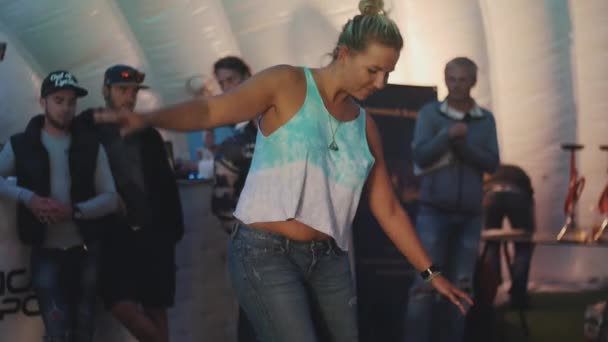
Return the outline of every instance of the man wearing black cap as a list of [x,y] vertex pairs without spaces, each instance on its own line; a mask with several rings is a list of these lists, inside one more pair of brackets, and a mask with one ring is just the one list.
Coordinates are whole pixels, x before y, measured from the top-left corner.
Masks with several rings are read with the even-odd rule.
[[[45,328],[45,342],[91,342],[94,332],[94,319],[99,253],[99,238],[109,228],[108,215],[118,210],[119,201],[105,151],[73,118],[78,98],[87,95],[87,91],[78,85],[76,78],[67,71],[56,71],[49,74],[42,83],[40,103],[45,113],[32,117],[24,132],[14,135],[0,153],[0,197],[12,199],[17,202],[17,229],[20,240],[31,247],[31,270],[32,284],[37,296]],[[17,186],[13,185],[4,179],[8,176],[17,176]]]
[[[163,140],[159,133],[152,128],[141,131],[123,138],[115,125],[92,125],[92,110],[81,115],[91,125],[107,151],[118,191],[126,206],[125,223],[113,232],[104,242],[102,250],[101,291],[104,302],[118,320],[140,341],[169,341],[167,314],[166,310],[173,305],[175,292],[175,246],[183,234],[183,222],[181,205],[173,171],[169,163]],[[143,84],[145,74],[127,65],[115,65],[106,70],[104,77],[103,94],[107,108],[134,110],[139,90],[149,88]]]

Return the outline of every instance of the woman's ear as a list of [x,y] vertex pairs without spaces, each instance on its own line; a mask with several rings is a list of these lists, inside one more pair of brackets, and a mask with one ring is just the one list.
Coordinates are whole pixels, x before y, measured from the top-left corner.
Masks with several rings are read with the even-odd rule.
[[341,45],[337,47],[336,48],[335,59],[338,61],[343,61],[351,52],[351,50],[347,47],[345,45]]

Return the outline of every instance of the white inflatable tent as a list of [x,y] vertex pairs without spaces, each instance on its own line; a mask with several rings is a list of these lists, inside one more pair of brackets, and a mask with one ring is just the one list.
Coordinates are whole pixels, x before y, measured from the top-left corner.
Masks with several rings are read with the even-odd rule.
[[[562,206],[568,179],[568,155],[559,148],[562,142],[577,142],[587,146],[579,155],[578,168],[588,181],[579,208],[579,223],[589,226],[599,220],[594,208],[601,189],[607,181],[608,155],[599,151],[598,145],[608,143],[608,26],[604,20],[608,14],[607,0],[425,0],[384,0],[405,36],[405,47],[397,67],[389,81],[393,83],[438,86],[440,98],[446,93],[442,78],[443,65],[453,56],[464,55],[473,58],[480,67],[479,81],[473,95],[496,114],[502,161],[522,165],[531,175],[536,193],[538,230],[556,234],[564,221]],[[29,118],[40,110],[37,103],[41,78],[53,69],[70,69],[91,92],[79,105],[81,109],[102,104],[101,90],[102,74],[107,66],[117,63],[131,64],[145,71],[152,90],[141,94],[138,105],[141,110],[176,102],[192,96],[185,89],[186,80],[197,75],[210,75],[212,63],[218,58],[231,54],[243,56],[256,71],[278,63],[317,66],[328,62],[327,54],[332,50],[342,25],[357,12],[357,0],[0,0],[0,41],[9,42],[6,57],[0,65],[0,142],[22,129]],[[608,275],[604,249],[538,247],[532,269],[532,279],[583,281]],[[11,248],[15,235],[7,230],[12,224],[5,211],[0,216],[0,270],[10,269],[18,259]],[[187,144],[185,135],[167,133],[166,137],[173,140],[177,156],[186,156]],[[3,324],[0,320],[0,337]]]

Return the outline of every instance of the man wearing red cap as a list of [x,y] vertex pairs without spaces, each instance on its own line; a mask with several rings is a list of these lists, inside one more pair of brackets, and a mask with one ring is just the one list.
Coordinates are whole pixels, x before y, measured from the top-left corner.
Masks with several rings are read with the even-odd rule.
[[[118,192],[125,204],[125,214],[123,222],[104,241],[102,246],[101,291],[103,301],[117,319],[140,341],[169,341],[167,311],[174,303],[176,277],[175,256],[175,246],[183,234],[183,219],[178,190],[162,137],[156,130],[151,128],[123,137],[116,126],[110,125],[93,125],[92,120],[92,110],[82,113],[83,119],[87,120],[107,151]],[[124,65],[116,65],[107,69],[104,76],[103,93],[107,108],[134,111],[139,90],[149,88],[143,84],[145,74],[132,67]]]

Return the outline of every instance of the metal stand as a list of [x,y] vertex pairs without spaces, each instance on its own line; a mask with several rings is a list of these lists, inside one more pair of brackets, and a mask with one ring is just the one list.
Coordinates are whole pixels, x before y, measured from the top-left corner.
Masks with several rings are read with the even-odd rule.
[[573,144],[564,144],[561,148],[570,152],[570,180],[568,194],[565,201],[564,207],[564,211],[567,217],[566,222],[557,236],[558,241],[566,240],[585,241],[586,239],[586,233],[577,226],[575,214],[577,202],[584,187],[585,181],[585,177],[579,177],[576,165],[575,152],[583,148],[583,145]]
[[[601,238],[604,232],[608,226],[608,183],[603,190],[600,196],[598,203],[598,208],[599,212],[603,217],[603,221],[597,231],[594,232],[592,237],[593,241],[599,241]],[[599,149],[608,153],[608,145],[601,145]]]

